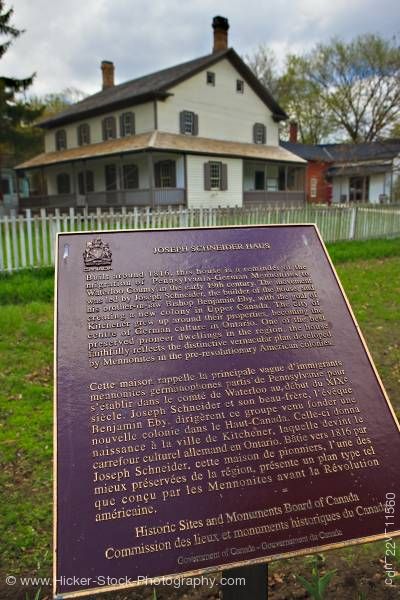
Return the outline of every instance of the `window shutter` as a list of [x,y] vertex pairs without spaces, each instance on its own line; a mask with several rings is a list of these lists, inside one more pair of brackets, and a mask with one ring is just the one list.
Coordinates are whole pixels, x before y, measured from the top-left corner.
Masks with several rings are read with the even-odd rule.
[[102,122],[102,133],[103,141],[107,140],[106,139],[106,119],[103,119]]
[[69,194],[70,192],[70,178],[68,174],[66,173],[62,173],[57,175],[57,190],[58,194]]
[[135,166],[133,182],[134,186],[135,189],[139,189],[139,168],[136,166]]
[[131,117],[132,130],[131,134],[134,135],[136,133],[135,118],[135,113],[132,112],[130,113]]
[[226,163],[222,163],[221,166],[221,189],[222,191],[226,191],[228,188],[227,168],[227,164]]
[[155,186],[156,188],[160,188],[161,186],[161,171],[160,173],[161,167],[160,162],[158,162],[154,164],[154,170]]
[[253,143],[256,143],[257,137],[257,124],[256,122],[253,126]]
[[198,114],[193,113],[193,135],[198,135]]
[[86,127],[87,133],[87,143],[90,144],[91,142],[90,125],[88,124],[84,127]]
[[78,126],[77,130],[78,146],[81,146],[82,144],[82,130],[81,126]]
[[[253,126],[253,143],[264,144],[266,143],[266,127],[264,124],[260,123],[255,123]],[[260,135],[261,132],[261,137]]]
[[122,113],[119,117],[119,125],[120,137],[124,137],[125,135],[124,120],[124,116]]
[[171,187],[176,188],[176,162],[172,160],[170,162],[171,180]]
[[204,188],[207,192],[211,190],[211,172],[210,163],[208,162],[204,164]]
[[112,117],[111,124],[112,122],[112,128],[111,126],[112,133],[112,137],[115,138],[117,137],[116,132],[116,121],[115,117]]
[[79,172],[78,175],[78,190],[80,195],[84,195],[85,193],[84,177],[84,173],[83,172]]
[[183,134],[184,134],[184,121],[185,111],[181,111],[180,114],[180,133]]

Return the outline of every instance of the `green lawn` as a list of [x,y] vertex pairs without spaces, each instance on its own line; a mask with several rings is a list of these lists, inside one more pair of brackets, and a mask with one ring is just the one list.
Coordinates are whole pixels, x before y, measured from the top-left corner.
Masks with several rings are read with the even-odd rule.
[[[51,492],[52,426],[52,365],[53,309],[52,302],[53,272],[49,269],[0,277],[0,507],[0,580],[5,573],[50,575],[51,549],[52,496]],[[400,415],[400,239],[381,241],[340,243],[329,246],[330,252],[389,395],[396,410]],[[356,551],[366,557],[381,552],[381,545],[366,545]]]

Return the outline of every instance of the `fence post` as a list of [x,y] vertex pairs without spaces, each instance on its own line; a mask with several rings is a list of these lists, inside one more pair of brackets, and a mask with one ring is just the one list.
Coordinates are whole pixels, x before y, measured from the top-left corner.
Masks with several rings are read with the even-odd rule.
[[354,240],[356,235],[356,231],[357,213],[357,207],[353,206],[350,210],[351,210],[350,217],[350,225],[349,238],[350,240]]
[[32,233],[32,218],[31,209],[26,209],[26,218],[27,228],[28,248],[29,266],[34,266],[33,250]]
[[7,271],[12,272],[13,271],[12,258],[11,245],[9,225],[9,220],[7,215],[5,215],[4,218],[5,240],[5,256],[6,260],[5,260]]
[[17,227],[16,229],[17,217],[16,212],[13,208],[10,212],[11,231],[12,247],[13,251],[14,267],[18,269],[20,265],[19,262],[19,256],[17,238]]
[[4,265],[3,248],[2,233],[3,227],[2,220],[0,217],[0,272],[4,271]]
[[18,217],[19,225],[19,232],[20,250],[21,264],[22,268],[25,268],[27,264],[26,258],[26,254],[25,231],[25,226],[24,219],[22,214],[21,213]]

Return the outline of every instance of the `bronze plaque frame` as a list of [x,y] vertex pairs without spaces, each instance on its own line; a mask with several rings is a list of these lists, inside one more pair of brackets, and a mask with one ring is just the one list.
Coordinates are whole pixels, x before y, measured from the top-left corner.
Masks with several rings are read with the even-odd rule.
[[[144,235],[148,232],[177,232],[224,231],[263,230],[285,228],[289,230],[297,229],[302,227],[311,228],[315,231],[321,246],[321,255],[327,260],[341,297],[344,299],[346,306],[381,392],[386,402],[397,432],[400,433],[400,426],[373,361],[344,290],[316,225],[312,224],[295,224],[291,225],[251,225],[231,227],[181,228],[166,230],[159,229],[104,231],[68,233],[58,233],[55,263],[56,268],[54,330],[54,354],[56,358],[54,365],[54,425],[53,429],[54,453],[53,511],[54,517],[53,524],[54,540],[53,567],[54,597],[75,598],[97,593],[103,593],[113,591],[118,591],[143,585],[143,582],[132,582],[128,584],[93,587],[78,590],[57,592],[57,579],[60,575],[57,569],[57,559],[59,542],[58,519],[58,489],[59,473],[58,464],[59,456],[57,424],[58,424],[57,393],[59,381],[57,373],[58,325],[58,302],[59,286],[58,282],[59,272],[59,248],[61,240],[67,236],[92,238],[96,236],[107,235],[117,235],[129,233]],[[151,585],[153,580],[190,577],[228,569],[236,567],[259,564],[278,559],[302,555],[369,542],[380,540],[390,537],[400,536],[400,529],[363,537],[361,536],[339,542],[311,545],[297,550],[267,554],[250,560],[241,560],[226,562],[222,562],[203,568],[179,571],[174,573],[150,577],[146,583]]]

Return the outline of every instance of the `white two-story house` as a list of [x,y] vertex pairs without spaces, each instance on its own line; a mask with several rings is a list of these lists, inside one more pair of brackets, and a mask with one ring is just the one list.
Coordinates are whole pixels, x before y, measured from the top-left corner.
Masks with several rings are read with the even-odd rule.
[[39,124],[45,131],[45,152],[18,166],[18,173],[35,181],[42,180],[40,195],[32,188],[30,198],[21,200],[20,207],[35,206],[65,207],[70,206],[146,206],[229,207],[259,204],[299,204],[304,202],[304,181],[305,161],[279,145],[278,124],[288,116],[233,49],[228,47],[228,21],[221,16],[213,19],[214,41],[212,54],[118,85],[114,84],[114,64],[108,61],[102,61],[103,89]]

